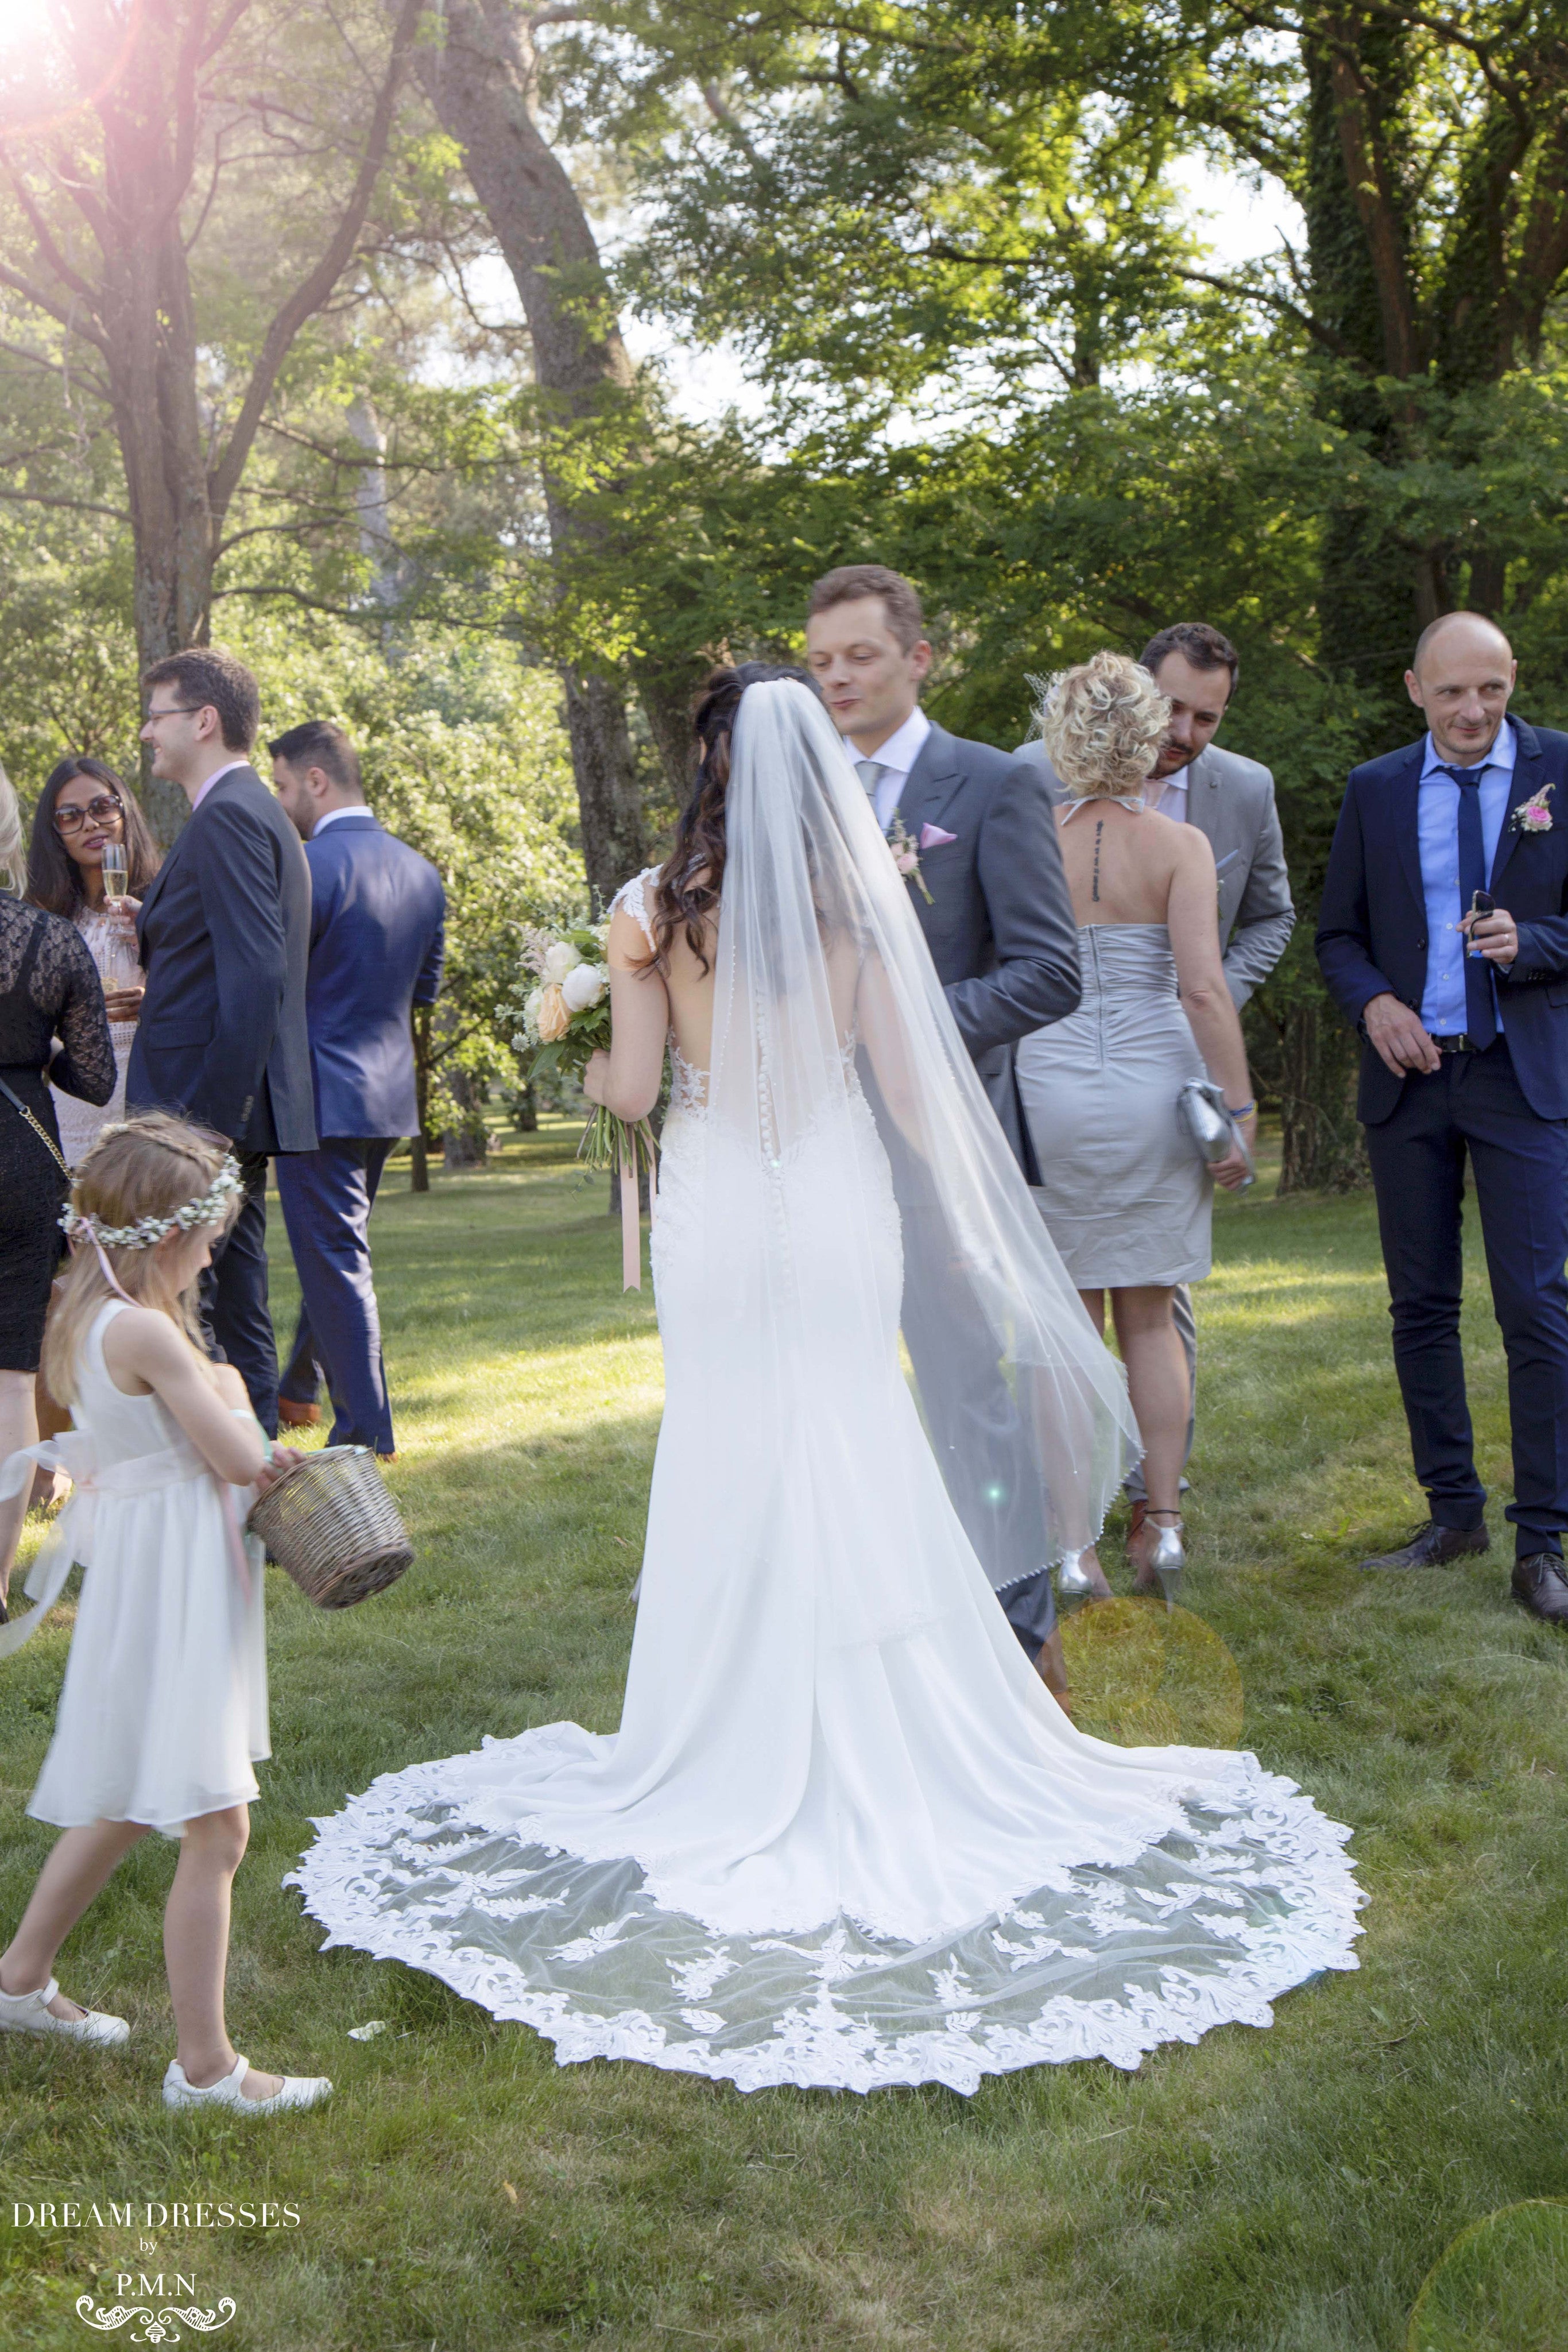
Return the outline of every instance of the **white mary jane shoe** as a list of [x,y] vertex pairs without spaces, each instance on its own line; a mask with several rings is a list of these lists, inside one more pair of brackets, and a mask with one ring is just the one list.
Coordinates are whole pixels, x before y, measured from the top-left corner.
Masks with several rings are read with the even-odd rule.
[[58,1980],[51,1977],[44,1988],[21,1994],[7,1994],[0,1990],[0,2030],[62,2037],[96,2046],[123,2044],[130,2037],[129,2022],[117,2016],[89,2011],[78,2019],[62,2019],[52,2013],[48,2005],[59,1993]]
[[164,2106],[174,2109],[218,2106],[249,2116],[263,2116],[308,2109],[320,2105],[331,2095],[333,2086],[329,2078],[285,2077],[279,2091],[263,2099],[246,2098],[242,2088],[250,2063],[241,2054],[230,2074],[206,2088],[190,2084],[178,2060],[170,2062],[162,2091]]

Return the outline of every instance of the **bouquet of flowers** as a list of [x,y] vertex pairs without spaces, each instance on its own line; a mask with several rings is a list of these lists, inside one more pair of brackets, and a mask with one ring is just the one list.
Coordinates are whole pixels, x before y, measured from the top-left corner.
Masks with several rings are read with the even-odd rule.
[[[610,973],[603,961],[610,926],[606,923],[571,925],[557,932],[529,926],[523,930],[522,961],[526,975],[534,982],[521,1006],[522,1027],[511,1042],[518,1055],[532,1052],[528,1079],[557,1070],[580,1079],[592,1053],[611,1046]],[[648,1118],[627,1122],[601,1106],[595,1106],[579,1145],[578,1156],[589,1170],[620,1171],[627,1286],[641,1286],[637,1216],[640,1173],[645,1167],[653,1198],[656,1142]]]

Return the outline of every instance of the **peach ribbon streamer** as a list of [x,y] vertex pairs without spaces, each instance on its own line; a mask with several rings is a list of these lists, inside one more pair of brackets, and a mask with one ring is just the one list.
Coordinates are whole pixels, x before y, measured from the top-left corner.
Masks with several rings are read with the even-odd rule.
[[[617,1152],[621,1200],[623,1291],[642,1288],[638,1155],[632,1132],[623,1125],[618,1129]],[[637,1129],[644,1135],[648,1156],[651,1226],[656,1215],[657,1192],[655,1152],[651,1131],[643,1121]]]

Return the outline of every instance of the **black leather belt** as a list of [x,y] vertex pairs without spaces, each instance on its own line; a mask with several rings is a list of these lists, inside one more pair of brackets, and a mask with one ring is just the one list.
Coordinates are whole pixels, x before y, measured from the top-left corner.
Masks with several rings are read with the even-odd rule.
[[1431,1041],[1441,1055],[1469,1053],[1481,1050],[1464,1032],[1447,1034],[1434,1034]]

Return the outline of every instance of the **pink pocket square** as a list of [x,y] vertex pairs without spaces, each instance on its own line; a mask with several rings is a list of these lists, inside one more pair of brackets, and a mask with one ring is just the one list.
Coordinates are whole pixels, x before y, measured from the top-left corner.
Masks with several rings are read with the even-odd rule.
[[929,823],[923,825],[918,841],[918,848],[922,852],[955,842],[958,836]]

